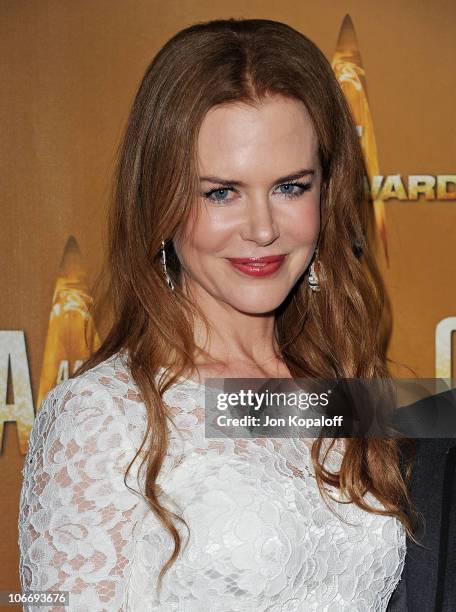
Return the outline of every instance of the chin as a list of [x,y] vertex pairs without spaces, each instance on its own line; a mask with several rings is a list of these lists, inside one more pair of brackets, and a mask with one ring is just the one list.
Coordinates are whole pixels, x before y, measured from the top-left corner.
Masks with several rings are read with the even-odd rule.
[[264,314],[273,312],[282,304],[286,296],[285,297],[281,296],[275,299],[269,295],[256,298],[257,299],[244,299],[234,302],[232,300],[228,302],[232,307],[241,312],[248,314]]

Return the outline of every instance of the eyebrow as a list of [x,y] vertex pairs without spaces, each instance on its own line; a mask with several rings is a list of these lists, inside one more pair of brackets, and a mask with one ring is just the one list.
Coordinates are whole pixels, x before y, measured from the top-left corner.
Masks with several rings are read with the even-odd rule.
[[[293,181],[308,175],[315,175],[315,169],[303,169],[283,177],[278,178],[273,184],[282,183]],[[201,182],[205,181],[226,186],[245,187],[245,183],[239,181],[224,179],[217,177],[211,176],[206,177],[200,177]]]

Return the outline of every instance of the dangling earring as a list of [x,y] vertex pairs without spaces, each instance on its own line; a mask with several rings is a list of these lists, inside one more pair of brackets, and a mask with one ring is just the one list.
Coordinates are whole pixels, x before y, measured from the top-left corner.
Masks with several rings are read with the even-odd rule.
[[315,270],[314,261],[313,261],[310,267],[309,273],[308,276],[308,283],[312,291],[316,292],[320,291],[320,286],[319,282],[318,277]]
[[163,267],[168,286],[169,286],[172,291],[174,291],[174,286],[168,273],[166,263],[165,240],[162,240],[161,245],[161,255]]

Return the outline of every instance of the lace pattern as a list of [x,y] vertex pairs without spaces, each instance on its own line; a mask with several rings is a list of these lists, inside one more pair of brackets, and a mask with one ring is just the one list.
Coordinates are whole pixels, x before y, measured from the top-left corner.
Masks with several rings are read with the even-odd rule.
[[[193,381],[182,380],[163,395],[176,427],[171,427],[168,454],[157,481],[163,492],[162,502],[182,516],[190,527],[190,537],[180,521],[175,521],[185,547],[165,577],[159,599],[156,590],[158,572],[171,554],[175,544],[140,494],[145,479],[136,461],[125,484],[124,475],[141,442],[147,425],[145,407],[122,354],[117,354],[84,374],[58,385],[46,396],[33,427],[24,466],[19,515],[20,578],[23,590],[70,591],[70,612],[105,611],[141,611],[216,612],[384,611],[401,576],[406,552],[405,530],[396,518],[367,513],[353,504],[334,503],[335,515],[325,506],[315,480],[310,455],[311,439],[209,439],[204,436],[204,387]],[[328,455],[328,469],[338,470],[344,452],[340,444]],[[370,493],[365,498],[377,508],[383,507]],[[63,610],[61,605],[36,610]],[[331,489],[332,498],[339,499],[337,490]]]

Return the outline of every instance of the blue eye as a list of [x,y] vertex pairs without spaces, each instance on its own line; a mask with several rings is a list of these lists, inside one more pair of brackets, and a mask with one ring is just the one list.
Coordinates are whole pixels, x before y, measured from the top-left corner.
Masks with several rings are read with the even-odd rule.
[[[278,192],[286,198],[292,199],[300,197],[304,192],[310,190],[313,185],[310,183],[291,182],[279,185],[277,189],[284,189],[284,191]],[[227,196],[229,191],[234,191],[233,187],[224,187],[222,188],[216,188],[202,194],[205,199],[215,203],[226,203],[232,201]]]
[[[219,189],[214,189],[206,193],[204,193],[204,197],[212,201],[217,202],[223,202],[227,201],[225,197],[230,189],[226,188],[217,188]],[[214,196],[223,196],[221,197],[212,197]]]
[[[302,195],[306,191],[307,191],[312,187],[311,183],[303,183],[296,182],[292,183],[286,183],[278,186],[279,189],[285,188],[285,190],[280,193],[287,198],[296,198]],[[292,189],[296,187],[299,189]]]

